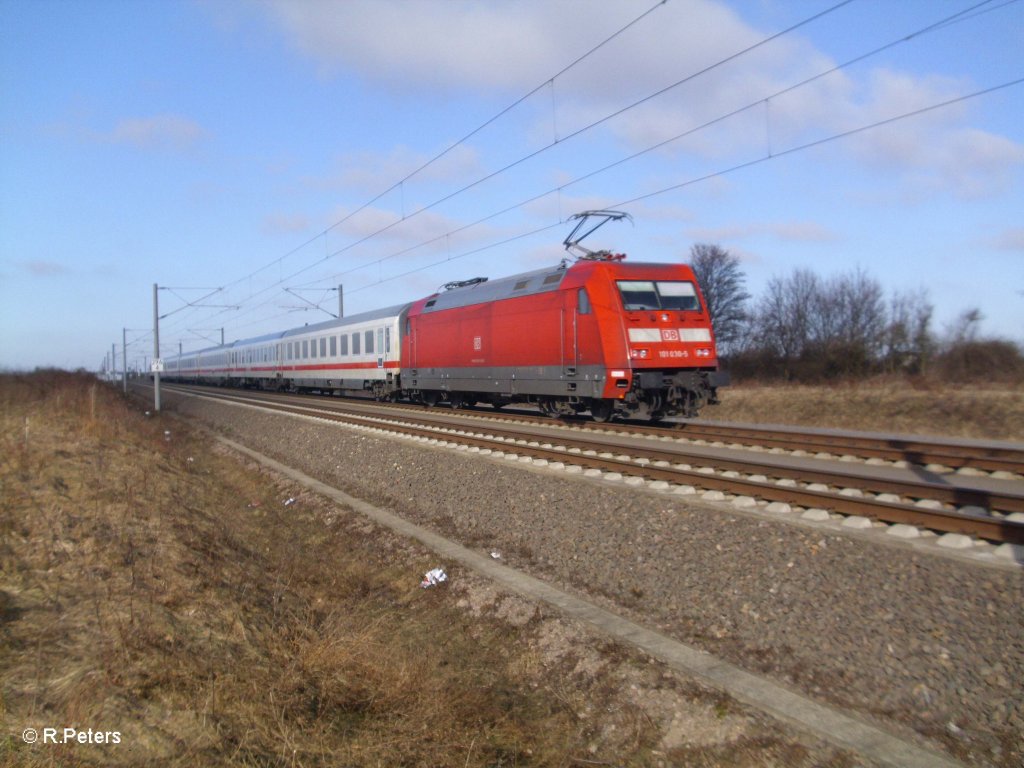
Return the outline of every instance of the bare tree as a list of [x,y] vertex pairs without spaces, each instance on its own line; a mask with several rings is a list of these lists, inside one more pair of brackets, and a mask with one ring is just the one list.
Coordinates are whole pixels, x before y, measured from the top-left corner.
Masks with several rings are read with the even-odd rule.
[[929,300],[925,289],[914,292],[897,292],[892,295],[889,305],[887,326],[885,331],[884,356],[886,367],[890,372],[902,370],[911,373],[923,373],[935,349],[935,341],[930,327],[934,308]]
[[820,290],[820,282],[816,275],[808,270],[795,270],[789,278],[771,278],[762,297],[759,302],[751,325],[753,329],[757,347],[757,355],[768,368],[764,372],[780,371],[787,379],[796,375],[795,365],[808,349],[811,338],[813,307]]
[[812,302],[812,323],[811,344],[814,359],[811,367],[820,375],[828,377],[869,372],[880,355],[886,322],[883,290],[879,282],[859,269],[851,273],[836,276],[821,284]]
[[974,307],[963,311],[947,328],[947,344],[952,345],[970,343],[977,340],[981,322],[985,318],[980,309]]
[[739,258],[716,244],[693,244],[690,254],[690,263],[703,293],[712,322],[717,344],[726,354],[739,343],[747,312],[746,305],[750,296],[745,290],[745,275],[741,269]]

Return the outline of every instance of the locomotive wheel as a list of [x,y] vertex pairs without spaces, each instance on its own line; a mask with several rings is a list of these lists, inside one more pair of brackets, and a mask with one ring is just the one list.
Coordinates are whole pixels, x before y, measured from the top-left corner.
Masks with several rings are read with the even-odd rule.
[[452,409],[461,409],[465,404],[465,399],[463,393],[451,393],[449,396],[449,401],[451,405]]
[[596,400],[590,405],[590,410],[593,421],[601,423],[606,422],[610,419],[613,412],[613,408],[611,404],[603,400]]
[[426,391],[422,393],[422,401],[425,406],[434,408],[439,400],[439,393],[435,391]]

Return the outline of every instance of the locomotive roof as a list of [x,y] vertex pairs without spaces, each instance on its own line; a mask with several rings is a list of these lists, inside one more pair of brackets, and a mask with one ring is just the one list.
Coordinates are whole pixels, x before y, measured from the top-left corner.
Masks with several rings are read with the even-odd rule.
[[430,297],[421,312],[427,313],[493,301],[501,299],[535,294],[556,290],[569,270],[562,264],[557,266],[488,281],[450,290]]

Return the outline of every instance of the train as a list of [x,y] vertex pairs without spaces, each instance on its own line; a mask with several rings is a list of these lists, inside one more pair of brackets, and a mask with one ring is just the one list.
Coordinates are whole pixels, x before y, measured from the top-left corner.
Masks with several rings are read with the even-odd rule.
[[576,260],[564,259],[555,266],[496,279],[478,278],[448,284],[437,292],[412,302],[207,348],[164,360],[163,380],[288,391],[307,391],[407,401],[433,406],[444,402],[456,409],[484,403],[496,408],[527,402],[550,416],[590,415],[596,422],[617,418],[660,420],[668,416],[695,417],[705,405],[718,403],[717,390],[729,381],[719,364],[711,318],[693,271],[685,264],[629,263],[623,254],[587,251]]

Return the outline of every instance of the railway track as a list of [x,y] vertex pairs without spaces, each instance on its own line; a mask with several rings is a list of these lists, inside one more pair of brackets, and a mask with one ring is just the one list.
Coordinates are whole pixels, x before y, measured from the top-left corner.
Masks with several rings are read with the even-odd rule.
[[758,501],[842,514],[865,520],[919,527],[943,533],[957,533],[997,543],[1024,544],[1024,525],[1014,513],[1024,514],[1024,484],[993,479],[940,475],[917,468],[903,469],[696,445],[666,438],[664,429],[649,433],[618,429],[566,428],[542,419],[524,421],[519,415],[497,420],[472,413],[404,408],[354,401],[318,400],[260,393],[223,392],[206,388],[173,387],[180,391],[211,399],[245,403],[278,411],[384,430],[422,440],[464,446],[467,450],[556,467],[573,465],[593,474],[677,492],[731,494],[735,505],[757,506]]
[[[588,431],[628,434],[636,436],[665,437],[726,446],[753,448],[806,455],[823,454],[822,458],[841,457],[947,468],[954,471],[974,470],[981,473],[1002,473],[1015,476],[1024,475],[1024,446],[1015,443],[898,436],[782,426],[764,426],[716,422],[680,421],[654,426],[647,423],[627,422],[598,423],[584,418],[558,420],[569,427]],[[487,409],[466,409],[458,412],[479,415],[484,418],[520,422],[553,423],[550,418],[523,411],[510,412]],[[423,411],[423,407],[409,404],[392,404],[397,408]]]
[[[1003,441],[959,440],[916,436],[912,437],[784,426],[766,426],[688,420],[668,422],[656,426],[645,422],[620,421],[599,423],[586,418],[552,418],[523,410],[495,410],[489,407],[458,409],[458,415],[499,421],[526,422],[545,425],[560,424],[568,428],[603,433],[614,433],[657,438],[665,437],[702,444],[759,449],[779,453],[794,453],[799,456],[812,455],[822,458],[864,459],[870,463],[887,462],[934,467],[934,471],[948,470],[969,473],[987,473],[1015,477],[1024,476],[1024,445]],[[382,403],[378,406],[417,413],[430,413],[432,409],[409,403]]]

